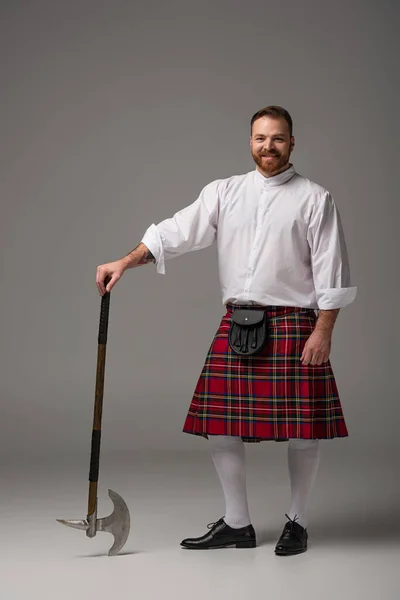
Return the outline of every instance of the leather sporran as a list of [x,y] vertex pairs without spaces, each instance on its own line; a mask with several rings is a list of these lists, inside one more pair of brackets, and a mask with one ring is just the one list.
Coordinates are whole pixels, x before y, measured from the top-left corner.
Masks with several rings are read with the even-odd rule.
[[230,327],[228,335],[228,339],[229,345],[233,352],[244,357],[259,354],[266,346],[268,339],[268,332],[267,315],[265,310],[245,309],[235,309],[232,314]]

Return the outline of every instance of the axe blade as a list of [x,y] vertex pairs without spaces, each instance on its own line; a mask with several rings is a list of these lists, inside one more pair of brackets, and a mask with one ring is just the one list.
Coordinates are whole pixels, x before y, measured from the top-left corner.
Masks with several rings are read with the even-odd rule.
[[114,505],[114,511],[108,516],[97,520],[96,525],[96,530],[108,532],[114,536],[114,544],[110,549],[108,554],[111,556],[117,554],[125,544],[129,535],[130,527],[130,516],[128,508],[125,502],[121,496],[109,488],[108,493]]
[[[113,511],[109,516],[99,519],[96,518],[95,525],[95,531],[101,531],[111,533],[114,537],[114,542],[108,553],[109,556],[116,555],[122,548],[125,544],[129,535],[130,527],[130,517],[129,510],[125,502],[121,496],[109,488],[108,493],[114,505]],[[89,534],[91,528],[91,524],[88,519],[75,520],[77,519],[66,520],[56,519],[60,523],[73,528],[84,530]],[[95,534],[88,537],[94,537]],[[96,511],[97,514],[97,506]]]

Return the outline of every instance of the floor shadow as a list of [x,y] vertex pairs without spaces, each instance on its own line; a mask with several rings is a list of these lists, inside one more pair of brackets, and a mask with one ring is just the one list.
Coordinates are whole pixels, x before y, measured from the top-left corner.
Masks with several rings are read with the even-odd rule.
[[102,552],[90,554],[84,554],[76,555],[76,558],[89,558],[106,557],[111,559],[112,558],[116,558],[119,556],[128,556],[132,555],[143,554],[143,552],[141,551],[128,551],[124,552],[120,552],[116,555],[109,557],[107,552]]

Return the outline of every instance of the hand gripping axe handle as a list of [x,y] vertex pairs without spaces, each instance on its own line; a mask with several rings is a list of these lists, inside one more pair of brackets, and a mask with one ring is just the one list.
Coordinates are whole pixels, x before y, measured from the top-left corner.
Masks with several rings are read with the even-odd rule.
[[[107,490],[114,505],[113,513],[106,517],[97,520],[97,494],[101,433],[101,426],[103,402],[104,380],[106,352],[110,297],[110,292],[106,292],[102,297],[99,324],[97,366],[93,424],[91,447],[88,505],[87,519],[77,520],[65,520],[57,519],[57,521],[67,526],[84,530],[89,538],[95,537],[97,531],[105,531],[114,535],[114,542],[109,551],[109,556],[117,554],[124,545],[128,537],[130,528],[130,516],[128,508],[121,496],[111,489]],[[110,280],[108,276],[104,282],[105,287]]]

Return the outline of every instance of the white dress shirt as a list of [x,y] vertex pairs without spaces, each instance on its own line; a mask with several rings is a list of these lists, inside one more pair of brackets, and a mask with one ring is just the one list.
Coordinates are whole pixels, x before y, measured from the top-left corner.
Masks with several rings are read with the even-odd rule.
[[326,189],[296,172],[291,162],[290,167],[280,174],[266,178],[256,169],[244,174],[214,181],[205,186],[196,201],[179,211],[175,215],[149,227],[142,240],[155,257],[157,273],[165,274],[165,261],[183,254],[210,246],[213,242],[217,242],[219,273],[223,303],[293,306],[317,309],[332,309],[344,307],[354,301],[358,289],[351,286],[348,256],[340,216],[332,196]]

